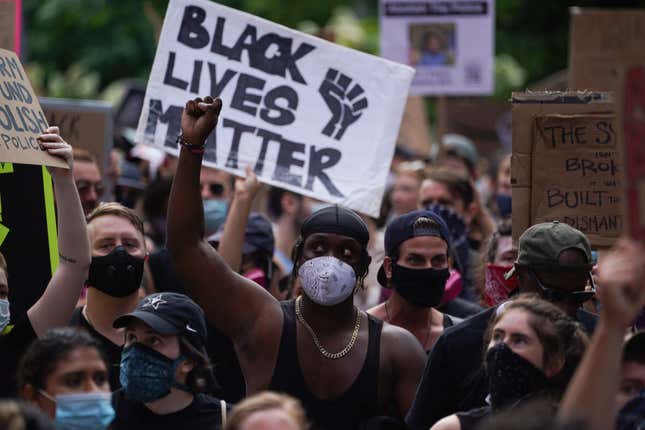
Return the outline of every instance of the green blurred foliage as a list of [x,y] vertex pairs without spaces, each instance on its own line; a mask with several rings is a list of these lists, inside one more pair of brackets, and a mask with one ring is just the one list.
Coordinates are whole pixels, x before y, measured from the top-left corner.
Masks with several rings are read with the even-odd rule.
[[[156,47],[156,35],[164,15],[168,0],[24,0],[25,58],[31,78],[40,94],[61,97],[94,97],[112,82],[125,78],[147,78],[153,60]],[[506,99],[511,91],[522,88],[529,82],[537,80],[566,67],[568,58],[569,7],[574,5],[584,7],[645,7],[645,1],[599,0],[496,0],[496,96]],[[286,0],[222,0],[221,3],[285,25],[315,34],[333,33],[338,43],[371,53],[378,54],[378,15],[377,0],[326,0],[322,1]]]

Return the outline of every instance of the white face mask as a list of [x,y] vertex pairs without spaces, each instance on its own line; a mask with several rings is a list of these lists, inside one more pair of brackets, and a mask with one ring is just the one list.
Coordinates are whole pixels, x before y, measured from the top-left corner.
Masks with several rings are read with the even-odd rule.
[[298,274],[301,280],[301,286],[306,295],[314,302],[323,306],[332,306],[342,302],[350,296],[354,290],[356,282],[356,276],[353,268],[346,263],[332,256],[324,256],[311,259],[305,262],[299,269]]
[[8,300],[0,299],[0,332],[2,332],[9,323],[10,321],[10,305]]

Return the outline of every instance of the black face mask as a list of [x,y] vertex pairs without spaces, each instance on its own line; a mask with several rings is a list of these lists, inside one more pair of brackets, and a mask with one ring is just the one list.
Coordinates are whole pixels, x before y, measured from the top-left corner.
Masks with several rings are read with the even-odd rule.
[[404,299],[413,304],[422,307],[435,307],[440,304],[444,294],[446,282],[450,276],[449,269],[412,269],[404,267],[394,263],[392,267],[392,282],[396,290]]
[[132,294],[138,289],[141,283],[143,272],[144,259],[131,256],[123,246],[117,246],[108,255],[99,257],[92,257],[87,284],[112,297],[124,297]]
[[486,357],[486,369],[488,376],[492,410],[497,410],[513,404],[531,395],[536,394],[546,389],[549,385],[548,379],[543,372],[527,360],[514,352],[505,343],[501,343],[488,350]]

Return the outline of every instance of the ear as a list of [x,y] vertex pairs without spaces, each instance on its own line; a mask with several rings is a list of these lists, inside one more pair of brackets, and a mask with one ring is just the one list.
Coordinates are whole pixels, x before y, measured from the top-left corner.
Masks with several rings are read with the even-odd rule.
[[182,362],[179,367],[180,372],[186,375],[195,368],[197,364],[192,360],[188,358]]
[[564,366],[565,362],[565,358],[563,357],[558,357],[558,359],[552,363],[551,364],[547,369],[545,366],[544,372],[546,377],[550,379],[556,375],[561,371]]
[[290,215],[294,215],[297,211],[297,200],[294,196],[289,193],[284,193],[281,199],[281,204],[284,212]]
[[22,399],[28,401],[35,402],[36,399],[35,399],[37,391],[33,385],[31,384],[25,384],[20,391],[21,391],[21,395]]
[[385,256],[383,262],[384,273],[385,273],[387,279],[390,280],[392,277],[392,270],[393,262],[390,256]]
[[467,224],[469,225],[472,221],[476,215],[479,209],[479,204],[475,202],[471,202],[465,209],[464,213],[464,217]]

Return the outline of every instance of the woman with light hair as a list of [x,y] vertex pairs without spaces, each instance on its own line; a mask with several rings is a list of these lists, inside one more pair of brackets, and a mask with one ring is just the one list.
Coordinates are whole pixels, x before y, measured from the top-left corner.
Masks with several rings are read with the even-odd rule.
[[305,430],[309,429],[305,413],[300,403],[300,401],[287,395],[266,391],[247,398],[238,404],[232,411],[226,423],[225,430]]

